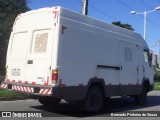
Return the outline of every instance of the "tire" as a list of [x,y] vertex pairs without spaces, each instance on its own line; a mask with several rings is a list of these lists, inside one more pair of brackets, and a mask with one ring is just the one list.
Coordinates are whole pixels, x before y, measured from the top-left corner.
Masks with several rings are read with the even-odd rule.
[[110,101],[111,99],[111,97],[106,97],[105,99],[106,101]]
[[86,111],[91,112],[96,112],[100,110],[102,106],[104,99],[102,92],[99,87],[94,86],[92,87],[91,87],[87,93],[87,95],[86,95],[84,103]]
[[53,107],[58,106],[61,100],[61,99],[56,98],[52,97],[38,97],[38,101],[45,106],[49,107],[47,106],[49,106]]
[[146,101],[147,97],[147,91],[145,86],[143,86],[140,94],[135,96],[135,101],[137,105],[144,105]]

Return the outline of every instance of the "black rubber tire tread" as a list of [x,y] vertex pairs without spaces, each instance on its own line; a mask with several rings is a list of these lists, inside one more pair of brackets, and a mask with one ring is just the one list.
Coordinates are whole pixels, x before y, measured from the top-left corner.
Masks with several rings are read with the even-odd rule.
[[85,99],[84,103],[86,111],[91,112],[95,112],[100,111],[101,108],[103,104],[104,98],[102,92],[100,88],[96,86],[92,86],[88,91],[86,96]]
[[147,91],[145,86],[143,86],[140,94],[135,96],[135,101],[137,105],[144,105],[146,101],[147,97]]

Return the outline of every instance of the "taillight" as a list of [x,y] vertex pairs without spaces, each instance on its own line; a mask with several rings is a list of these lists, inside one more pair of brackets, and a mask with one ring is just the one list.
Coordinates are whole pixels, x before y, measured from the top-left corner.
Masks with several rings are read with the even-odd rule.
[[59,70],[56,69],[52,70],[52,83],[55,84],[57,83],[58,77],[58,71]]

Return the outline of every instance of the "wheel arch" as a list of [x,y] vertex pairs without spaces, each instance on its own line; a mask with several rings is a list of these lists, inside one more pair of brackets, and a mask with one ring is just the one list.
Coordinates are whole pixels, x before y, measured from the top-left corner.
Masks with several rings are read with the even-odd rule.
[[143,79],[143,81],[142,85],[146,87],[147,92],[149,92],[151,90],[150,85],[150,80],[148,78],[144,78],[146,79]]
[[105,97],[105,82],[103,78],[94,78],[90,79],[87,85],[87,93],[89,89],[93,86],[95,86],[99,87],[104,97]]

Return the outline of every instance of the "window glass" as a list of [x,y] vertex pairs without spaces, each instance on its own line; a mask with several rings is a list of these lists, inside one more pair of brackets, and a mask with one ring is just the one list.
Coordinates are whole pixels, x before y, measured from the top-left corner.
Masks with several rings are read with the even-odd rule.
[[47,49],[48,35],[48,33],[39,33],[35,35],[35,39],[34,48],[34,53],[46,53]]
[[17,33],[13,35],[12,43],[11,54],[14,55],[22,55],[26,54],[27,48],[27,32],[23,32],[25,33]]
[[132,49],[127,47],[123,48],[125,49],[125,61],[128,62],[132,62]]
[[147,62],[148,64],[149,60],[148,51],[146,50],[144,50],[144,58],[145,62]]

